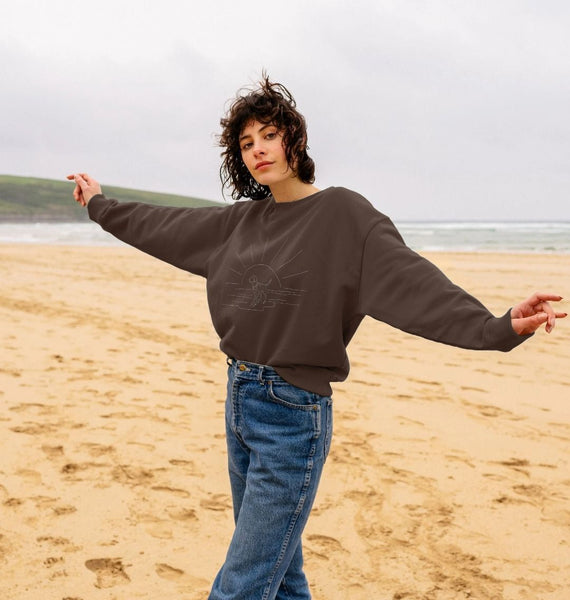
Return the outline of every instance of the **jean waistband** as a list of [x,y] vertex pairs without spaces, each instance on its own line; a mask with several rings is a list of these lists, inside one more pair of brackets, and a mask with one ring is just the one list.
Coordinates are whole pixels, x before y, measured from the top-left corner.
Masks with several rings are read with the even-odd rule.
[[243,379],[256,380],[261,382],[266,381],[284,381],[282,377],[271,366],[233,359],[234,358],[227,357],[226,362],[232,370],[234,376]]

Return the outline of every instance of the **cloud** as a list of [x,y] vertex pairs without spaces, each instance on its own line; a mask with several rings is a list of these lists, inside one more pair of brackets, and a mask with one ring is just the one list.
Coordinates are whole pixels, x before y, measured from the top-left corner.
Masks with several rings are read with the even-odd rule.
[[50,4],[18,3],[0,27],[0,60],[5,71],[0,106],[4,119],[0,137],[1,172],[57,177],[76,169],[88,170],[107,183],[220,198],[219,155],[215,137],[227,102],[242,85],[256,81],[263,68],[291,89],[308,121],[310,149],[317,163],[318,185],[344,185],[360,191],[396,218],[442,218],[448,215],[470,218],[505,218],[513,214],[528,215],[547,196],[556,213],[570,217],[567,200],[570,136],[567,107],[570,102],[570,68],[566,38],[570,17],[566,2],[509,1],[493,3],[363,1],[350,4],[323,0],[264,5],[215,0],[203,5],[170,0],[148,4],[102,0],[94,10],[81,4],[56,0]]

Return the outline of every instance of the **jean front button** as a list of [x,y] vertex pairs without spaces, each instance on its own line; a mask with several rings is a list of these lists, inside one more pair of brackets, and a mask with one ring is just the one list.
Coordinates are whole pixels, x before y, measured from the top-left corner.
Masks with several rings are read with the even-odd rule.
[[242,371],[248,370],[247,369],[247,367],[245,365],[241,364],[239,366],[239,370]]

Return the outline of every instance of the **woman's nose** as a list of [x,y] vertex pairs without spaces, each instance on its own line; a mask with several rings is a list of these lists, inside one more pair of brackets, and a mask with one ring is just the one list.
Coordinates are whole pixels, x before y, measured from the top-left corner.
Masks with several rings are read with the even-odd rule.
[[263,155],[265,154],[265,150],[263,146],[260,142],[256,142],[255,144],[254,142],[254,148],[253,148],[255,157],[256,156],[261,155]]

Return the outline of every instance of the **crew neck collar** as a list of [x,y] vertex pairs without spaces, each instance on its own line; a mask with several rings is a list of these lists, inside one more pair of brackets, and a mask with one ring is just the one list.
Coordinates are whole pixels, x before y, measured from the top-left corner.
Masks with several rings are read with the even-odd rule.
[[320,190],[298,200],[281,202],[277,202],[272,194],[267,198],[273,207],[280,209],[291,206],[305,204],[317,199],[319,197],[325,192],[331,189],[333,189],[329,187]]

